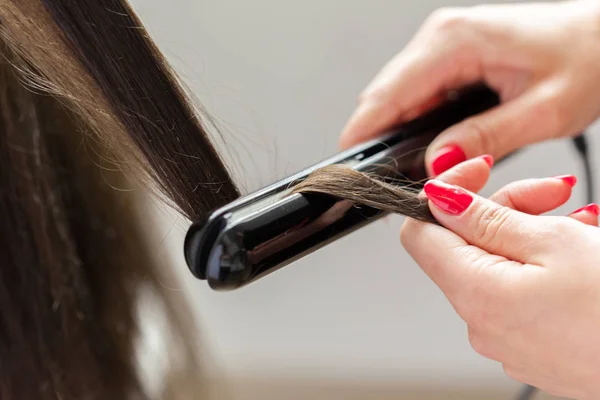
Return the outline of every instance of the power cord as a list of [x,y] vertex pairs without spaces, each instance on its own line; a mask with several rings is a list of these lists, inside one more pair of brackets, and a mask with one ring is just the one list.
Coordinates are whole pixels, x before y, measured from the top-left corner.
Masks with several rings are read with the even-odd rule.
[[588,141],[585,132],[576,137],[572,140],[575,147],[577,151],[580,156],[583,163],[586,183],[587,203],[595,203],[595,192],[594,177],[592,169],[591,161],[589,156],[588,145]]
[[524,385],[524,386],[519,394],[516,399],[517,400],[528,400],[532,399],[534,395],[537,391],[537,388],[534,387],[529,385]]
[[[586,186],[586,197],[588,203],[595,203],[594,186],[594,178],[588,148],[588,141],[585,132],[572,139],[572,141],[583,163]],[[516,400],[531,400],[537,391],[537,388],[529,385],[525,385],[516,398]]]

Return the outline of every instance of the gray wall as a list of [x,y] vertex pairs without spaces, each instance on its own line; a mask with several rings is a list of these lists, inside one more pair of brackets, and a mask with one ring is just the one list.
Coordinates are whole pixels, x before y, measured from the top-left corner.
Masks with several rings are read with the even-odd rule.
[[[475,4],[467,0],[308,0],[302,1],[268,0],[137,0],[132,2],[157,42],[221,129],[226,157],[246,191],[253,190],[337,152],[337,136],[356,103],[357,94],[388,59],[401,49],[429,13],[439,6]],[[175,266],[185,279],[185,290],[193,299],[212,353],[231,374],[280,375],[349,379],[387,379],[395,381],[512,385],[496,363],[482,359],[469,348],[465,327],[438,290],[414,264],[399,244],[398,232],[403,218],[395,217],[374,224],[242,290],[230,293],[215,293],[188,274],[181,255],[181,240],[187,225],[168,216],[164,225],[165,240],[157,252],[175,259]],[[494,172],[486,193],[514,179],[581,172],[569,142],[559,141],[533,147]],[[563,212],[584,204],[579,190]]]

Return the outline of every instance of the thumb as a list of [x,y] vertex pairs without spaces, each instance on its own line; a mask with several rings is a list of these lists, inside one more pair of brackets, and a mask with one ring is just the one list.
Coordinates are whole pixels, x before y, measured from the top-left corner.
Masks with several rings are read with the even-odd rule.
[[520,96],[483,113],[467,119],[441,133],[431,144],[427,150],[426,157],[426,164],[431,176],[436,176],[464,160],[485,154],[490,154],[497,160],[518,149],[527,145],[557,136],[565,129],[565,120],[559,112],[553,89],[547,85],[533,88]]
[[542,255],[547,254],[551,244],[557,242],[550,240],[545,240],[545,235],[552,235],[555,231],[548,226],[544,217],[529,215],[498,204],[492,201],[476,195],[456,186],[450,185],[438,180],[429,180],[424,187],[424,192],[430,201],[430,208],[434,216],[439,223],[459,236],[469,244],[477,247],[489,253],[525,264],[540,264]]

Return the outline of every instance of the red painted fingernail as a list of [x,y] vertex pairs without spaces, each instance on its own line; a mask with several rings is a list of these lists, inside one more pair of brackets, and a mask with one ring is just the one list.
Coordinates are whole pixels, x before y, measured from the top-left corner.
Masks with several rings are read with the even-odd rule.
[[451,215],[460,215],[469,207],[473,200],[473,197],[466,191],[460,188],[446,184],[436,180],[426,182],[424,187],[424,191],[427,197],[439,208],[443,211]]
[[561,176],[554,177],[563,181],[569,185],[569,186],[573,187],[575,186],[577,182],[577,178],[573,175],[565,175]]
[[466,161],[466,156],[464,152],[460,147],[454,145],[452,146],[447,146],[443,148],[437,152],[432,163],[432,171],[436,176],[444,172],[458,164],[462,162]]
[[576,214],[582,212],[588,212],[593,214],[596,216],[600,216],[600,206],[594,203],[592,203],[573,212],[572,214]]
[[492,156],[488,154],[487,154],[480,157],[488,164],[490,168],[492,168],[494,164],[494,160]]

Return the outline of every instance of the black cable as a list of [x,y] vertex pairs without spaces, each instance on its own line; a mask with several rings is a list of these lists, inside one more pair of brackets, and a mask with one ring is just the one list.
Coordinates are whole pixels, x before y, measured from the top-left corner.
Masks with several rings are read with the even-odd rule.
[[[588,142],[585,133],[583,133],[573,139],[572,141],[580,157],[583,164],[586,186],[586,197],[588,203],[595,203],[594,186],[594,177],[588,150]],[[535,387],[529,385],[525,385],[516,398],[516,400],[531,400],[537,391]]]
[[529,385],[525,385],[519,394],[516,398],[516,400],[530,400],[536,392],[538,390],[534,387]]
[[573,143],[583,162],[585,175],[587,196],[587,203],[595,203],[595,192],[594,177],[592,169],[591,162],[589,155],[588,146],[588,142],[585,133],[581,134],[573,139]]

